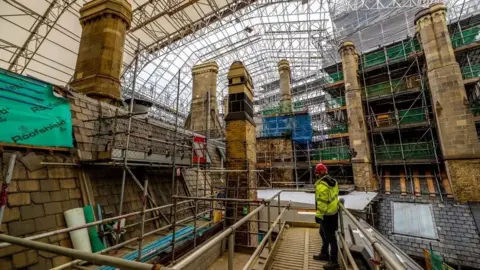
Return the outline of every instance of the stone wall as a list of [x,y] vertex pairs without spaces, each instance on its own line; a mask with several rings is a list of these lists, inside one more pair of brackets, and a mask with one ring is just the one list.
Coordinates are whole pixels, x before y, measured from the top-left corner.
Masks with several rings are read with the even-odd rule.
[[257,156],[257,163],[256,165],[257,169],[265,171],[259,173],[258,185],[261,186],[292,187],[294,183],[293,158],[293,152],[292,140],[289,138],[257,138],[256,144]]
[[[476,226],[470,209],[468,205],[458,204],[450,200],[442,202],[439,198],[433,198],[426,196],[419,197],[414,200],[410,197],[406,197],[392,194],[393,195],[383,195],[383,198],[379,204],[378,213],[379,230],[395,244],[409,255],[423,258],[423,249],[428,249],[431,243],[434,251],[438,251],[448,264],[455,265],[459,265],[478,268],[480,265],[480,236]],[[437,228],[438,236],[438,240],[433,240],[415,237],[394,234],[393,229],[392,202],[404,202],[427,203],[432,205],[433,211],[434,223]]]
[[[18,237],[25,237],[67,227],[63,213],[70,209],[83,206],[78,172],[73,166],[38,166],[38,161],[57,162],[70,162],[74,160],[69,153],[57,153],[53,154],[37,151],[27,154],[25,150],[23,153],[16,151],[17,159],[12,180],[9,188],[8,203],[1,227],[2,232]],[[42,251],[31,250],[18,246],[11,246],[0,250],[0,261],[1,269],[25,268],[30,270],[35,269],[46,269],[69,262],[69,258]],[[68,233],[63,233],[58,235],[43,238],[38,240],[43,242],[73,248]],[[7,170],[9,158],[12,152],[7,151],[2,154],[3,174]]]
[[[74,163],[80,160],[92,161],[97,159],[96,149],[102,148],[92,139],[95,129],[94,120],[101,116],[113,116],[117,113],[126,113],[123,109],[106,103],[100,102],[73,91],[60,91],[69,99],[72,113],[73,136],[75,148],[70,151],[59,149],[42,150],[22,147],[8,148],[2,149],[2,174],[5,175],[10,155],[16,150],[17,158],[12,182],[9,188],[8,203],[1,227],[1,231],[13,236],[25,237],[66,227],[63,213],[67,210],[84,206],[88,201],[87,196],[82,193],[81,180],[84,175],[91,193],[92,203],[101,205],[103,212],[113,216],[118,215],[121,187],[122,169],[118,167],[104,166],[84,166],[84,174],[79,167],[53,165],[43,166],[40,162]],[[63,264],[71,260],[70,258],[36,250],[30,250],[17,246],[0,249],[0,269],[24,268],[29,269],[46,269]],[[152,169],[143,167],[137,170],[131,169],[143,186],[144,177],[149,177],[149,186],[157,204],[162,205],[171,203],[171,179],[172,173],[171,169]],[[141,210],[142,205],[142,192],[127,173],[123,213]],[[39,241],[68,247],[72,247],[68,232],[58,235],[44,238]],[[183,205],[177,212],[177,220],[192,215],[191,205]],[[212,144],[210,151],[213,166],[220,166],[220,156]],[[133,227],[127,231],[125,238],[129,239],[139,235],[139,227]],[[180,195],[186,195],[187,188],[181,175],[178,179]],[[156,228],[154,222],[148,222],[145,228],[146,232]],[[140,221],[139,217],[127,218],[127,225]],[[137,139],[132,146],[141,147],[146,142]],[[165,124],[157,123],[157,128],[169,129]],[[166,209],[163,214],[170,219],[170,209]],[[167,223],[159,218],[161,226]],[[182,160],[190,159],[190,154]],[[181,147],[177,156],[181,155]]]
[[[128,129],[128,117],[124,117],[129,113],[124,108],[111,105],[104,102],[100,102],[86,96],[73,91],[64,93],[71,103],[72,120],[74,135],[80,159],[86,161],[91,161],[108,160],[112,158],[122,158],[122,151],[126,146],[126,132]],[[129,156],[130,160],[158,162],[166,164],[172,164],[173,145],[168,143],[164,143],[164,141],[175,141],[180,144],[185,145],[191,145],[193,133],[180,129],[176,137],[173,127],[155,120],[136,115],[132,120],[131,134],[129,148]],[[176,160],[177,164],[190,165],[191,150],[188,148],[178,146],[176,149]],[[103,134],[103,136],[98,136],[98,134]]]
[[[100,204],[105,215],[112,216],[118,215],[121,189],[122,172],[122,168],[104,168],[99,171],[97,167],[86,170],[91,182],[93,195],[96,204]],[[171,197],[172,193],[171,186],[171,170],[154,170],[138,169],[132,171],[143,186],[146,176],[149,180],[149,188],[158,206],[172,203]],[[122,213],[128,213],[142,210],[142,199],[143,193],[139,187],[134,181],[131,176],[127,174],[125,185],[124,201]],[[186,206],[178,207],[177,216],[177,220],[193,215],[192,209],[182,210]],[[130,239],[140,235],[140,226],[135,226],[128,230],[124,239]],[[132,224],[141,221],[141,215],[127,218],[126,225]],[[156,228],[153,221],[145,223],[145,232],[148,232]],[[179,179],[179,195],[185,195],[185,189],[180,177]],[[167,219],[170,219],[170,209],[161,210]],[[162,226],[167,225],[166,221],[161,216],[158,220]],[[146,219],[152,218],[151,213],[146,213]],[[154,207],[147,204],[147,208]]]
[[437,132],[439,139],[443,158],[448,176],[451,181],[455,198],[461,202],[474,201],[480,201],[480,168],[480,146],[474,120],[468,100],[460,67],[456,59],[447,25],[446,8],[443,4],[436,4],[417,13],[415,20],[417,33],[423,49],[428,70],[428,80],[436,122]]

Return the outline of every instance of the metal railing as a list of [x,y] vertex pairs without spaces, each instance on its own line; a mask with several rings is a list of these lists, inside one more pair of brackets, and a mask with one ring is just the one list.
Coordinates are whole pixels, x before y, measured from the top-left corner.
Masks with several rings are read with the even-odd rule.
[[[271,235],[276,225],[278,224],[279,234],[281,233],[283,227],[285,226],[286,222],[281,223],[281,219],[282,219],[286,211],[290,208],[291,203],[290,201],[284,209],[280,213],[277,218],[271,226],[269,222],[269,229],[265,236],[262,240],[261,242],[247,262],[243,269],[244,270],[248,270],[252,269],[255,264],[258,260],[261,253],[265,247],[267,242],[268,242],[268,246],[267,246],[269,254],[273,254],[273,247],[271,241]],[[280,240],[279,239],[279,236],[278,236],[276,241]],[[279,208],[280,210],[280,206],[279,204]],[[270,212],[268,215],[270,216]]]
[[[106,265],[118,267],[122,269],[152,269],[155,265],[146,263],[134,262],[119,258],[103,255],[102,253],[118,249],[134,242],[139,242],[139,246],[141,247],[144,238],[159,232],[168,230],[175,227],[189,222],[195,220],[209,211],[198,212],[196,207],[193,215],[176,222],[148,232],[144,231],[145,222],[151,222],[161,218],[161,216],[145,219],[145,214],[163,209],[170,208],[172,212],[177,212],[177,207],[181,205],[194,202],[191,198],[183,201],[147,209],[142,206],[142,210],[105,219],[74,227],[66,228],[22,238],[5,235],[0,235],[0,248],[8,247],[13,244],[49,252],[74,258],[74,261],[58,266],[52,269],[58,270],[65,269],[77,264],[80,265],[88,262],[101,265]],[[117,244],[95,253],[84,252],[77,250],[34,241],[43,238],[108,223],[135,216],[140,216],[142,221],[125,226],[124,229],[140,225],[141,235]],[[190,232],[178,239],[170,241],[173,247],[176,241],[190,236],[195,232]],[[142,249],[138,248],[138,253],[137,260],[143,259]],[[207,225],[211,224],[210,221]]]
[[[123,269],[159,269],[160,265],[141,262],[142,257],[142,242],[145,237],[168,229],[172,229],[172,240],[170,241],[172,261],[175,262],[175,245],[182,239],[187,238],[193,235],[194,243],[199,229],[205,226],[209,226],[213,221],[211,220],[206,224],[197,227],[196,219],[209,212],[213,211],[213,208],[202,211],[198,208],[199,201],[208,202],[220,201],[227,202],[238,202],[256,204],[258,205],[255,209],[241,219],[237,221],[231,226],[196,250],[171,268],[166,268],[162,267],[162,269],[181,269],[190,263],[211,247],[228,237],[229,239],[229,269],[233,269],[233,253],[235,242],[234,237],[237,230],[264,208],[268,208],[268,221],[255,220],[255,222],[267,222],[270,233],[265,237],[271,245],[271,232],[278,222],[280,228],[280,220],[285,210],[280,214],[280,190],[269,199],[244,199],[226,198],[198,197],[172,196],[173,202],[174,203],[148,209],[143,206],[142,210],[105,219],[74,227],[61,229],[24,238],[15,237],[7,235],[0,234],[0,249],[12,245],[18,245],[26,247],[70,257],[76,259],[73,261],[52,269],[59,270],[64,269],[75,265],[79,265],[89,262],[98,265],[105,265],[117,267]],[[110,247],[96,253],[92,253],[35,241],[39,239],[103,224],[134,216],[141,216],[141,221],[127,226],[132,227],[140,224],[141,230],[141,235]],[[146,222],[153,221],[162,217],[157,217],[145,220],[145,214],[166,208],[170,208],[172,212],[173,223],[148,232],[144,232],[144,227]],[[102,254],[125,246],[136,241],[139,242],[137,261],[132,261],[105,255]],[[188,203],[194,203],[194,215],[180,220],[176,220],[178,206],[182,205]],[[194,224],[193,231],[176,238],[175,228],[193,220]],[[276,197],[278,201],[278,212],[279,216],[276,221],[272,224],[270,220],[271,204]]]
[[[263,250],[267,246],[269,256],[274,255],[272,236],[274,230],[278,225],[278,234],[275,242],[279,241],[284,230],[286,222],[281,222],[285,214],[290,208],[291,201],[281,209],[280,198],[282,191],[278,191],[270,199],[247,199],[200,197],[172,196],[174,203],[118,216],[70,228],[63,229],[23,238],[0,234],[0,241],[5,242],[0,244],[0,248],[12,245],[18,245],[74,258],[76,260],[55,268],[56,270],[68,268],[73,265],[88,262],[98,265],[105,265],[117,267],[123,269],[159,269],[161,265],[128,260],[100,254],[119,248],[136,241],[142,241],[143,237],[172,228],[172,239],[170,244],[172,252],[172,262],[175,262],[175,243],[181,239],[191,236],[195,239],[198,230],[195,219],[213,209],[197,213],[199,207],[195,207],[194,216],[177,221],[175,217],[173,223],[144,234],[103,250],[97,253],[91,253],[41,242],[33,241],[38,239],[102,224],[128,217],[140,215],[144,217],[146,213],[169,207],[175,214],[179,205],[192,202],[197,206],[199,201],[210,202],[218,201],[229,202],[242,202],[256,204],[256,208],[242,218],[198,248],[178,263],[169,268],[161,267],[166,270],[179,270],[188,266],[208,250],[228,238],[228,269],[233,270],[233,263],[235,240],[235,234],[240,227],[248,222],[262,210],[267,209],[267,221],[256,220],[252,222],[266,222],[268,226],[268,231],[246,264],[243,269],[248,270],[253,268]],[[345,268],[358,269],[345,238],[343,214],[347,216],[363,235],[374,251],[376,262],[383,265],[389,269],[400,270],[406,269],[375,237],[371,235],[349,211],[345,208],[342,201],[339,205],[339,220],[341,229],[337,234],[341,251],[339,252],[340,262]],[[175,227],[192,220],[196,223],[193,231],[176,239],[175,232]],[[277,199],[278,216],[275,221],[271,223],[271,210],[272,202]],[[142,250],[138,249],[137,261],[142,259]],[[151,219],[137,223],[143,227],[145,222],[155,220]],[[206,224],[212,224],[212,220]]]
[[344,202],[342,198],[339,204],[339,212],[340,232],[337,232],[337,235],[343,248],[342,247],[343,255],[340,251],[340,262],[344,264],[345,268],[343,269],[348,269],[348,263],[350,263],[351,267],[355,270],[359,269],[358,268],[353,257],[350,252],[348,245],[345,239],[343,213],[347,216],[362,234],[367,241],[371,246],[374,252],[374,256],[375,262],[380,265],[384,265],[387,269],[400,270],[404,270],[405,268],[398,260],[398,259],[391,254],[383,244],[382,244],[364,228],[353,214],[352,214],[343,206]]
[[[261,203],[255,209],[238,221],[197,249],[192,253],[170,268],[161,268],[167,270],[179,270],[188,266],[211,248],[228,238],[228,270],[233,270],[233,263],[235,240],[235,234],[238,229],[261,211],[262,209],[267,208],[268,216],[267,220],[269,231],[265,236],[259,247],[263,245],[268,241],[270,248],[272,243],[271,236],[271,232],[275,226],[279,223],[286,209],[280,212],[280,195],[282,191],[278,191],[271,198],[259,200],[251,199],[206,198],[202,197],[193,197],[173,196],[173,200],[188,198],[195,201],[203,200],[210,201],[239,202]],[[277,197],[278,205],[278,219],[272,224],[270,219],[271,207],[271,202]]]

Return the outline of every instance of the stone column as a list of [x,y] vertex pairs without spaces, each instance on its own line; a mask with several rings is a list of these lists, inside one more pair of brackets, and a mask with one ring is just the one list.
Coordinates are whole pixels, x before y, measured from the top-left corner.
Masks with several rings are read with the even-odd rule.
[[228,94],[224,96],[223,101],[223,118],[225,118],[227,116],[228,112]]
[[216,136],[223,131],[220,123],[216,97],[216,86],[218,70],[218,65],[213,61],[193,66],[192,73],[193,81],[192,96],[192,100],[190,114],[185,124],[185,128],[192,130],[198,133],[206,135],[207,130],[210,136]]
[[288,60],[282,59],[278,64],[278,69],[280,76],[280,91],[281,95],[280,104],[280,113],[291,113],[292,111],[292,104],[291,83],[290,85],[291,77],[291,71]]
[[[256,199],[256,173],[254,172],[256,163],[256,145],[255,126],[253,118],[253,85],[249,74],[242,62],[236,61],[231,66],[228,73],[228,82],[229,92],[228,105],[229,111],[225,119],[226,123],[226,133],[225,137],[226,141],[227,163],[226,168],[230,170],[245,170],[245,172],[236,172],[228,173],[227,184],[229,198]],[[258,244],[257,235],[248,235],[244,233],[236,233],[236,241],[253,246]],[[241,202],[236,210],[236,215],[234,210],[227,211],[227,216],[240,218],[245,215],[244,206]],[[257,232],[258,230],[255,221],[251,223],[238,231],[244,231]],[[248,212],[254,209],[254,207],[249,207]],[[234,208],[234,203],[229,207]]]
[[480,148],[473,118],[469,105],[459,65],[456,61],[446,21],[446,7],[442,4],[437,4],[418,12],[415,19],[416,29],[424,51],[428,69],[427,74],[437,126],[437,131],[448,177],[452,183],[455,198],[460,201],[480,201]]
[[372,183],[373,177],[373,172],[371,160],[370,145],[367,132],[367,126],[365,120],[365,116],[362,101],[362,95],[358,72],[358,54],[352,42],[344,42],[341,46],[339,50],[342,60],[346,96],[346,100],[350,146],[353,150],[352,157],[352,167],[355,185],[357,190],[372,190],[375,188]]
[[120,75],[124,50],[125,35],[130,26],[132,17],[132,9],[130,4],[125,0],[95,0],[87,3],[80,9],[80,21],[83,29],[81,38],[79,51],[73,80],[70,84],[70,86],[92,98],[118,105],[121,99],[120,90]]

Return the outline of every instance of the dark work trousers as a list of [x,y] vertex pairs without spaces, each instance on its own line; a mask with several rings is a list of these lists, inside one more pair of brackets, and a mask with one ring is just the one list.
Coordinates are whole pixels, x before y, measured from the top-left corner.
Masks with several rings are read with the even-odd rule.
[[[330,256],[330,261],[336,262],[337,260],[338,250],[337,241],[335,233],[338,229],[338,213],[330,216],[324,216],[323,219],[315,218],[317,223],[320,224],[320,228],[319,232],[323,242],[321,250],[321,254],[329,254]],[[330,254],[329,253],[329,247],[330,249]]]

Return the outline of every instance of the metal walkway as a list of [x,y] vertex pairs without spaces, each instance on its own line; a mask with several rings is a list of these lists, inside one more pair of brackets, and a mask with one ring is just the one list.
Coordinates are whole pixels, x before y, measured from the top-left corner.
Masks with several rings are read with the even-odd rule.
[[273,259],[272,270],[296,270],[323,269],[323,265],[327,263],[327,262],[313,260],[313,255],[319,254],[321,249],[322,241],[319,234],[318,228],[291,227],[285,230],[280,240],[278,249]]

